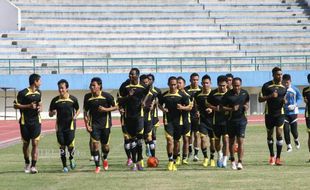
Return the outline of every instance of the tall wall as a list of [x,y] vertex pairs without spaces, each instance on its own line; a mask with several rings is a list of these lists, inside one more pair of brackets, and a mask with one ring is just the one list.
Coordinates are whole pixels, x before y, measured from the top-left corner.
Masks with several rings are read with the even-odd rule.
[[6,0],[0,0],[0,30],[20,30],[21,22],[20,24],[21,18],[20,13],[20,9],[15,6],[15,5],[11,3]]

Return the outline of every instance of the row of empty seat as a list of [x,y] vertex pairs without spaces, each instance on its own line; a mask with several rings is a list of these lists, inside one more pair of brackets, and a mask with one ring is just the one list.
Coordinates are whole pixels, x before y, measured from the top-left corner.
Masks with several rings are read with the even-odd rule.
[[132,58],[189,57],[233,57],[256,56],[309,55],[310,51],[310,39],[309,35],[310,27],[309,16],[310,10],[305,1],[281,0],[261,0],[257,1],[243,0],[172,0],[168,1],[160,0],[93,0],[89,1],[81,0],[68,1],[56,0],[10,0],[21,9],[22,31],[1,31],[0,46],[0,59],[10,58],[14,59],[37,58],[41,59],[50,58]]

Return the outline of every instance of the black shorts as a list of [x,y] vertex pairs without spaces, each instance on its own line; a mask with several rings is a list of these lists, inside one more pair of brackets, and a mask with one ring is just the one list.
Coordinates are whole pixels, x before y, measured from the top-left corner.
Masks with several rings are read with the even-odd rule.
[[219,139],[221,136],[225,136],[228,135],[227,125],[213,125],[213,127],[214,137]]
[[297,122],[298,119],[296,118],[298,117],[297,114],[294,114],[290,115],[285,115],[285,121],[283,122],[290,124],[295,123],[293,122]]
[[181,131],[181,135],[184,136],[190,137],[191,133],[190,127],[191,129],[191,124],[189,123],[183,123],[185,124],[181,125],[181,129],[182,127]]
[[191,117],[191,129],[189,129],[193,132],[198,132],[199,130],[199,118],[193,117]]
[[75,130],[68,130],[66,131],[58,131],[56,132],[57,140],[59,145],[62,146],[74,147],[75,145]]
[[174,122],[168,122],[165,126],[166,137],[172,137],[175,141],[179,141],[181,139],[182,133],[182,125],[180,125]]
[[306,124],[309,134],[310,132],[310,117],[306,117],[305,120],[306,120]]
[[200,122],[199,129],[199,133],[202,135],[206,136],[208,135],[211,139],[214,138],[214,133],[212,127],[212,121],[207,119],[201,119]]
[[152,136],[153,129],[154,127],[152,119],[150,114],[146,114],[144,117],[144,138],[147,138],[148,136]]
[[110,134],[111,128],[95,128],[97,127],[93,128],[91,133],[90,134],[92,141],[93,142],[101,142],[101,144],[109,144],[110,136]]
[[233,138],[236,137],[241,138],[245,138],[245,132],[247,124],[247,121],[230,121],[228,125],[228,132],[229,138]]
[[144,119],[143,117],[140,117],[136,118],[125,118],[125,124],[124,128],[126,132],[125,135],[127,135],[130,139],[135,138],[139,136],[143,136],[144,132]]
[[28,142],[32,139],[36,140],[40,140],[41,129],[41,125],[40,123],[36,123],[32,125],[27,124],[23,125],[20,125],[20,130],[22,139],[24,142]]
[[274,128],[275,127],[280,127],[282,128],[284,124],[285,116],[283,115],[278,116],[274,117],[276,116],[265,115],[265,125],[268,130],[270,130]]

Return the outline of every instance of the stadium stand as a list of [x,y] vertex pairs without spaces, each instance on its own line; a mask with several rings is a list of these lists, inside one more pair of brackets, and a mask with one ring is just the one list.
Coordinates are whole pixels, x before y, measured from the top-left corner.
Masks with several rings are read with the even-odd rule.
[[40,58],[85,58],[90,57],[101,58],[110,57],[114,58],[149,57],[201,57],[220,56],[224,57],[233,56],[284,55],[302,55],[309,54],[309,23],[307,14],[309,10],[305,2],[270,0],[251,1],[245,0],[174,0],[170,1],[158,0],[145,0],[141,1],[129,0],[108,0],[104,1],[96,0],[89,1],[81,0],[70,1],[54,0],[10,0],[21,9],[22,21],[22,31],[1,31],[2,37],[0,41],[0,58],[30,58],[34,56]]

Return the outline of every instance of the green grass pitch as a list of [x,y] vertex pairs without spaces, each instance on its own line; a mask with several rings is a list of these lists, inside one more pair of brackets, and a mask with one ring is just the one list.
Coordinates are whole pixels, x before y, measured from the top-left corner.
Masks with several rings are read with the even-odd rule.
[[177,172],[170,172],[166,171],[167,161],[165,146],[164,132],[162,127],[158,128],[157,153],[160,163],[158,168],[147,168],[141,172],[133,172],[125,165],[126,157],[123,148],[123,140],[121,130],[118,126],[112,129],[112,134],[110,143],[111,147],[109,158],[109,171],[106,172],[102,170],[99,175],[94,173],[94,163],[89,161],[90,156],[88,148],[89,134],[83,129],[77,130],[76,137],[76,146],[77,150],[75,158],[78,165],[76,169],[66,174],[62,173],[62,167],[58,152],[58,148],[55,134],[44,135],[40,143],[40,151],[39,160],[37,166],[39,173],[35,175],[29,174],[25,174],[23,171],[24,164],[22,152],[22,147],[20,143],[0,150],[0,189],[20,189],[24,190],[29,189],[100,189],[170,189],[168,190],[177,189],[308,189],[310,185],[309,175],[310,173],[310,163],[305,162],[309,159],[309,152],[307,146],[307,134],[305,125],[300,125],[299,128],[301,146],[300,150],[293,149],[292,153],[286,153],[286,146],[283,147],[282,157],[284,161],[284,166],[269,166],[267,161],[269,156],[266,140],[265,126],[248,126],[246,134],[244,166],[244,170],[240,171],[234,171],[230,169],[230,162],[227,169],[209,168],[202,167],[202,155],[199,151],[200,162],[195,163],[191,162],[189,166],[179,166]]

